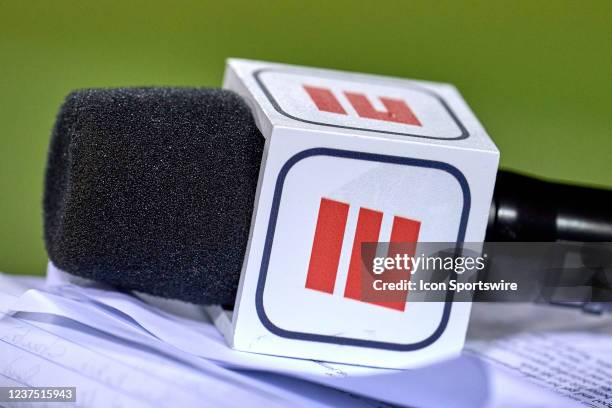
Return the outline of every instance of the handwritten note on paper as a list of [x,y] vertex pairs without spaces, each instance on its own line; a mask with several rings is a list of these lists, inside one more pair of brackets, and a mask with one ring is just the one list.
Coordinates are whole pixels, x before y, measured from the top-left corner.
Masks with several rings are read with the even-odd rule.
[[562,336],[549,334],[525,334],[500,340],[487,344],[471,344],[471,350],[496,363],[519,372],[531,381],[551,389],[572,399],[592,407],[612,407],[612,352],[607,358],[594,355],[587,349],[579,348],[572,344],[570,338],[566,339]]
[[599,408],[612,408],[612,315],[588,315],[576,310],[545,305],[527,304],[483,304],[474,306],[473,317],[474,323],[470,328],[466,350],[490,362],[497,367],[516,373],[545,389],[549,389],[572,400],[581,405]]
[[[132,402],[121,395],[113,395],[112,391],[118,388],[134,394],[141,404],[133,406],[164,407],[183,403],[187,406],[241,406],[253,403],[268,406],[307,406],[315,408],[340,407],[362,408],[387,406],[382,403],[314,384],[285,377],[260,373],[232,374],[241,378],[253,378],[265,393],[259,393],[251,387],[231,378],[226,381],[224,390],[199,369],[191,369],[176,361],[169,361],[166,356],[154,353],[133,343],[126,344],[113,336],[95,339],[80,326],[61,326],[47,315],[20,315],[16,318],[5,316],[0,322],[0,386],[49,386],[51,376],[56,380],[52,383],[69,384],[77,388],[77,405],[70,404],[77,407],[118,406],[132,406]],[[37,401],[35,405],[19,402],[15,408],[48,406]],[[74,361],[81,358],[82,364],[70,364],[70,359],[65,358],[69,354],[74,355]],[[153,390],[146,396],[138,395],[141,390]],[[13,343],[33,353],[25,353],[18,347],[13,347]],[[59,407],[59,403],[50,403],[49,407]],[[139,388],[126,389],[128,384]],[[0,405],[12,408],[12,404]],[[165,388],[162,393],[160,381]]]
[[[74,367],[74,361],[70,362],[70,355],[77,356],[72,347],[58,338],[52,338],[29,327],[24,326],[14,319],[5,316],[0,322],[0,384],[26,386],[33,386],[43,384],[47,386],[72,386],[79,384],[76,407],[102,407],[106,406],[125,407],[131,406],[138,407],[146,407],[150,405],[140,401],[138,389],[124,388],[121,384],[126,377],[122,377],[118,382],[111,383],[105,373],[107,366],[93,355],[87,355],[79,365],[88,364],[90,368],[90,373],[86,375],[81,375],[78,370],[82,367]],[[66,357],[67,363],[62,362]],[[97,369],[93,370],[95,364]]]
[[[188,370],[183,369],[182,373],[186,380],[176,375],[172,380],[160,375],[161,368],[145,371],[111,356],[98,352],[93,348],[56,335],[20,319],[5,315],[0,318],[0,385],[35,386],[77,386],[77,407],[143,407],[198,406],[204,402],[211,406],[232,406],[237,401],[257,401],[268,406],[281,405],[282,398],[263,391],[259,392],[247,380],[241,381],[236,374],[229,373],[229,377],[236,376],[236,378],[226,378],[214,372],[200,372],[190,378]],[[232,395],[232,401],[228,400],[227,395]]]

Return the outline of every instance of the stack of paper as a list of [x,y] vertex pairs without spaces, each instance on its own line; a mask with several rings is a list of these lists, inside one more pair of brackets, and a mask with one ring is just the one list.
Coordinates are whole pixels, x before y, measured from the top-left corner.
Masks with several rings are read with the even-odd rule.
[[160,302],[110,290],[103,287],[74,284],[61,272],[50,267],[47,279],[0,277],[0,385],[21,386],[72,386],[77,388],[77,403],[69,406],[93,407],[238,406],[249,405],[276,406],[353,407],[410,406],[422,407],[555,406],[608,406],[612,401],[612,319],[607,316],[588,316],[577,311],[547,306],[508,304],[475,304],[466,352],[460,358],[413,370],[391,370],[343,365],[238,352],[228,348],[222,337],[198,307],[170,301]]

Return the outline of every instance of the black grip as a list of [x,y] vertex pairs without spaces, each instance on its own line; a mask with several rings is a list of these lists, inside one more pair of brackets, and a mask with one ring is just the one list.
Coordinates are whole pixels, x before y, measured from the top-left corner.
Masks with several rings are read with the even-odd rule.
[[612,190],[594,188],[550,182],[507,171],[501,170],[498,174],[492,203],[486,237],[486,241],[553,241],[562,240],[586,242],[612,242]]

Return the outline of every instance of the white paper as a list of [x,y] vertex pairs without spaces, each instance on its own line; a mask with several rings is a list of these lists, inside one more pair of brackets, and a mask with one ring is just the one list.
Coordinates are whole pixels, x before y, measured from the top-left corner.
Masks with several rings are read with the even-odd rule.
[[[352,403],[370,404],[374,400],[383,400],[393,404],[426,407],[447,406],[462,407],[515,406],[579,406],[579,401],[596,403],[597,398],[607,398],[603,394],[610,383],[608,367],[612,361],[610,317],[584,315],[578,311],[548,306],[508,304],[504,305],[476,304],[466,353],[460,358],[414,370],[389,370],[333,364],[239,352],[227,347],[223,338],[196,306],[183,307],[178,301],[173,314],[145,303],[136,297],[114,291],[71,285],[64,279],[54,279],[55,285],[27,291],[18,298],[14,297],[11,308],[31,313],[18,315],[32,318],[41,314],[59,316],[81,326],[69,336],[83,344],[92,344],[91,339],[78,337],[86,330],[98,330],[98,336],[106,335],[118,344],[129,343],[133,352],[129,353],[119,346],[113,352],[115,356],[138,354],[137,350],[185,364],[199,365],[211,360],[224,367],[251,373],[278,389],[293,392],[292,396],[298,400],[309,386],[317,390],[335,388],[346,392],[325,396],[320,392],[308,402],[317,401],[323,405],[333,397],[346,402],[349,394],[366,396],[372,400],[353,399]],[[548,383],[536,375],[544,365],[534,366],[533,362],[543,362],[537,359],[548,352],[546,378],[551,379],[550,371],[557,371],[555,383]],[[573,389],[568,389],[570,379],[561,375],[559,367],[569,367],[585,380]],[[566,344],[571,344],[577,354],[565,351]],[[297,378],[326,386],[311,385],[291,378]],[[601,378],[593,385],[585,382],[595,380],[598,374]],[[519,351],[525,347],[530,350],[530,354]],[[580,361],[575,360],[577,355],[586,356]],[[110,350],[107,344],[102,350]]]
[[[382,406],[377,402],[291,378],[255,373],[235,373],[216,366],[205,360],[172,351],[172,347],[157,343],[153,347],[137,335],[119,338],[106,332],[62,316],[62,306],[52,306],[52,295],[30,291],[25,297],[45,299],[46,303],[40,302],[38,312],[18,313],[16,317],[0,315],[0,385],[25,386],[77,386],[77,406],[92,407],[124,406],[135,407],[193,406],[242,406],[255,404],[265,406],[368,407]],[[15,284],[10,288],[3,284],[0,290],[15,300],[27,287]],[[126,330],[127,326],[111,325],[109,330]],[[53,313],[40,313],[42,309]],[[49,406],[58,406],[56,402]]]
[[549,404],[556,400],[555,406],[573,406],[573,401],[556,396],[553,392],[531,383],[518,374],[496,367],[486,360],[470,355],[417,370],[388,370],[333,364],[239,352],[229,349],[221,336],[207,320],[197,317],[190,319],[169,314],[151,306],[132,296],[102,289],[77,287],[71,284],[46,288],[52,293],[40,291],[27,291],[15,305],[16,310],[31,311],[42,310],[70,318],[93,327],[103,328],[119,338],[125,338],[151,348],[163,348],[165,353],[172,353],[177,359],[195,355],[205,357],[230,368],[265,371],[292,376],[368,397],[396,404],[412,406],[453,406],[460,407],[489,406],[540,406]]

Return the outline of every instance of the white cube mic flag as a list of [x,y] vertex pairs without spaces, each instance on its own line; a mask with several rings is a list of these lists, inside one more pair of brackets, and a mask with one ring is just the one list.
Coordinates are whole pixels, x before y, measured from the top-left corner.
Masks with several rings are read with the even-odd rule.
[[[446,242],[460,250],[464,242],[483,243],[486,231],[496,239],[527,239],[540,236],[507,216],[513,209],[526,212],[497,185],[496,201],[491,205],[500,153],[455,88],[449,85],[243,60],[229,60],[223,90],[174,88],[133,88],[85,90],[71,93],[60,110],[51,141],[45,188],[45,241],[50,260],[61,270],[126,289],[205,305],[231,346],[244,351],[382,367],[411,367],[457,354],[463,345],[471,303],[454,301],[452,293],[437,302],[413,302],[407,289],[396,291],[393,299],[371,299],[362,289],[371,282],[362,273],[364,247],[371,243],[390,243],[373,249],[390,255],[394,244],[406,244],[413,254],[425,243]],[[557,218],[546,216],[535,232],[546,231],[545,238],[576,236],[577,230],[553,229]],[[610,229],[609,218],[600,218],[595,232]],[[564,216],[581,214],[567,210]],[[219,305],[234,305],[232,311]]]

